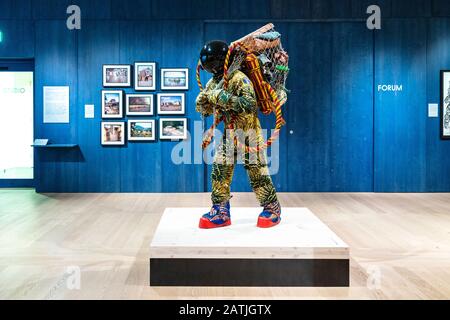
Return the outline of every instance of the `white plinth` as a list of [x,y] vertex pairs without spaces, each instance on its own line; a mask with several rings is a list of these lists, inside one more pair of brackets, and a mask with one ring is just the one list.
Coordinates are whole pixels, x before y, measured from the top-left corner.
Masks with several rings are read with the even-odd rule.
[[151,257],[158,258],[273,258],[296,259],[300,258],[329,259],[349,259],[349,248],[343,241],[309,210],[305,208],[282,208],[282,223],[274,228],[266,229],[256,228],[256,223],[260,208],[231,208],[232,225],[228,227],[208,230],[198,228],[199,219],[202,213],[206,213],[209,208],[166,208],[151,244]]
[[282,208],[282,224],[270,229],[260,229],[255,226],[261,208],[231,208],[232,226],[215,229],[200,229],[198,225],[201,215],[207,212],[210,208],[168,208],[164,212],[150,247],[150,285],[155,286],[278,286],[341,287],[349,285],[349,248],[343,241],[310,211],[305,208]]

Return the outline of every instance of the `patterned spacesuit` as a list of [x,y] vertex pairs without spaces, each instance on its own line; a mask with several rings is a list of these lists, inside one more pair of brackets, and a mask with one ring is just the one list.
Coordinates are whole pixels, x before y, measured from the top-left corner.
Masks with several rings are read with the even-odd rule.
[[[263,145],[264,141],[258,116],[258,110],[255,92],[252,84],[248,77],[240,70],[235,70],[229,77],[228,90],[223,90],[223,80],[220,74],[213,77],[207,84],[205,88],[198,96],[196,102],[196,110],[206,117],[212,115],[215,111],[219,111],[219,115],[224,117],[225,129],[232,122],[236,131],[241,131],[245,136],[224,133],[222,140],[217,147],[211,176],[212,180],[212,197],[213,206],[210,212],[204,215],[200,222],[200,228],[213,228],[231,224],[229,211],[230,187],[239,150],[235,147],[234,139],[243,139],[242,143],[249,146]],[[272,227],[280,222],[281,209],[277,197],[275,189],[268,171],[266,156],[264,152],[252,154],[241,151],[244,165],[250,179],[251,185],[260,204],[264,209],[258,220],[258,227]]]
[[[212,115],[214,104],[225,116],[225,128],[233,117],[234,129],[241,129],[244,133],[251,132],[247,136],[247,144],[255,146],[256,144],[262,145],[264,142],[257,113],[256,99],[252,84],[248,78],[243,72],[236,70],[230,77],[229,86],[227,91],[222,90],[223,82],[213,79],[209,81],[205,89],[197,98],[197,111],[206,116]],[[234,136],[224,134],[222,142],[217,149],[212,171],[212,201],[215,205],[230,200],[230,187],[232,180],[237,154],[237,150],[234,146],[233,140]],[[276,192],[267,168],[267,163],[264,153],[258,153],[253,156],[245,152],[243,162],[246,170],[250,179],[251,185],[261,206],[265,206],[277,200]]]

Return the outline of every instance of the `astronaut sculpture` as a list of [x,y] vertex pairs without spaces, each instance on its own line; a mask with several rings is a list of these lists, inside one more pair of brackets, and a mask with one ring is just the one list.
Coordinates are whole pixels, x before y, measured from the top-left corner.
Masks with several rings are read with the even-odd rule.
[[[268,228],[278,225],[281,220],[281,207],[267,165],[266,150],[278,136],[284,121],[281,114],[281,106],[288,100],[285,85],[288,72],[288,56],[281,46],[280,34],[274,30],[274,25],[270,24],[229,45],[222,41],[210,41],[201,50],[197,77],[201,91],[196,100],[196,110],[206,117],[213,115],[215,120],[203,143],[204,148],[210,144],[217,125],[223,121],[226,130],[217,146],[211,175],[212,183],[212,192],[211,199],[213,204],[211,210],[200,218],[199,227],[206,229],[231,226],[230,203],[230,189],[237,156],[241,156],[253,190],[263,210],[256,221],[259,228]],[[267,114],[274,113],[276,117],[276,126],[273,135],[265,143],[257,111]],[[200,68],[214,75],[204,88],[201,84],[199,74]]]

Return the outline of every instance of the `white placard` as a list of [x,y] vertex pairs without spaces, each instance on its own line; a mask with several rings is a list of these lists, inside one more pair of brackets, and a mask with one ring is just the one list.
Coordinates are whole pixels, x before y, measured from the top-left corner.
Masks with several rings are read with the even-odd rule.
[[439,110],[438,104],[429,104],[428,107],[428,117],[433,118],[435,118],[439,116],[438,114],[438,110]]
[[69,123],[69,106],[70,102],[69,95],[69,86],[46,86],[44,88],[43,99],[44,123]]
[[85,105],[85,118],[94,118],[95,116],[95,112],[94,105],[87,105],[89,104]]

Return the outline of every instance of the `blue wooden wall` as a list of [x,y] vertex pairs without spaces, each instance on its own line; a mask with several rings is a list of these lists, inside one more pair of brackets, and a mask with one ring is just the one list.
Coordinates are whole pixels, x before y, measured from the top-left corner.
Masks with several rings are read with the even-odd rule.
[[[272,177],[279,191],[433,192],[450,191],[450,141],[439,140],[439,118],[427,118],[427,103],[439,103],[439,69],[450,69],[450,2],[446,0],[228,0],[214,1],[190,0],[0,0],[0,28],[5,37],[0,46],[0,58],[35,58],[35,138],[48,138],[57,143],[78,143],[81,148],[69,151],[49,150],[36,151],[36,187],[38,192],[199,192],[209,190],[210,167],[202,164],[173,164],[170,157],[174,142],[128,143],[122,147],[102,147],[100,143],[101,65],[109,63],[131,64],[135,61],[156,61],[159,67],[189,67],[192,75],[187,100],[187,113],[190,129],[199,117],[192,106],[198,91],[193,75],[199,48],[208,39],[234,40],[265,23],[273,21],[284,37],[283,42],[291,57],[291,72],[288,85],[292,91],[285,113],[287,123],[280,138],[280,170]],[[46,85],[70,85],[71,111],[69,124],[42,124],[42,87]],[[372,32],[365,27],[366,9],[371,3],[382,6],[383,30]],[[78,4],[82,11],[82,30],[67,31],[65,10],[69,4]],[[242,166],[238,166],[233,185],[234,191],[249,191],[248,179]],[[377,84],[403,84],[403,91],[395,93],[377,92]],[[96,104],[95,119],[84,119],[84,104]],[[264,118],[263,127],[271,128],[273,118]]]
[[400,92],[377,92],[375,102],[375,114],[374,118],[375,128],[375,191],[425,191],[426,173],[426,122],[427,118],[426,63],[426,21],[422,19],[406,19],[404,20],[387,21],[384,25],[383,33],[377,33],[375,44],[375,83],[386,84],[402,84],[404,89]]

